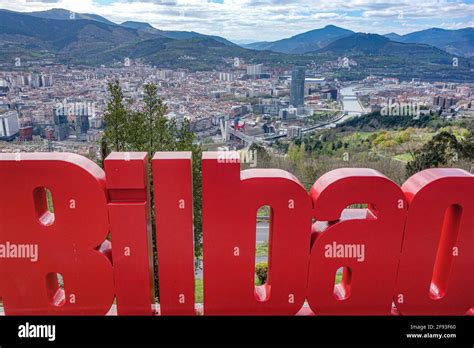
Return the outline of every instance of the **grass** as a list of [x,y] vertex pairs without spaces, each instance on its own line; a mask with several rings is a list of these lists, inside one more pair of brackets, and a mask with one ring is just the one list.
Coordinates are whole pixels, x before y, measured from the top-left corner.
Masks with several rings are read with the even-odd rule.
[[203,280],[201,279],[196,279],[195,282],[195,303],[203,303]]
[[409,153],[405,153],[397,155],[396,155],[392,157],[394,159],[402,162],[407,163],[412,160],[413,160],[413,156]]
[[54,214],[54,209],[52,195],[50,190],[49,189],[45,189],[46,198],[48,210],[50,213]]

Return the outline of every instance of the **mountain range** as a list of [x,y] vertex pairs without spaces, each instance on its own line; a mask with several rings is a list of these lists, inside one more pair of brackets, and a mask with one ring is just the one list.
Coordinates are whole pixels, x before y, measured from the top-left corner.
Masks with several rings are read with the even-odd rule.
[[[15,57],[22,57],[26,60],[34,60],[40,58],[58,59],[65,63],[93,65],[123,62],[125,57],[136,59],[143,59],[153,64],[175,68],[179,67],[200,70],[209,70],[224,63],[224,58],[243,57],[247,62],[271,61],[275,56],[275,61],[284,63],[293,57],[284,57],[280,54],[254,51],[243,48],[223,38],[185,31],[165,31],[157,29],[146,23],[134,22],[126,22],[121,24],[109,23],[103,17],[86,14],[75,14],[74,19],[70,19],[70,11],[62,10],[28,13],[0,10],[0,62],[13,62]],[[300,63],[297,59],[287,64]]]
[[[119,25],[122,27],[136,30],[141,32],[169,38],[178,39],[205,38],[210,38],[228,45],[234,45],[233,43],[221,37],[217,36],[206,35],[194,32],[182,31],[167,31],[156,29],[148,23],[133,21],[128,21]],[[29,12],[24,14],[40,18],[60,20],[71,20],[71,16],[75,19],[96,21],[113,26],[118,25],[101,16],[93,14],[77,13],[73,13],[67,10],[61,9],[52,9],[47,11]]]
[[393,33],[387,34],[384,36],[393,41],[404,43],[421,43],[431,45],[441,49],[451,54],[468,57],[474,56],[474,28],[466,28],[455,30],[448,30],[437,28],[433,28],[424,30],[404,35],[400,35]]
[[[47,11],[22,13],[0,9],[0,62],[11,62],[18,56],[28,59],[51,58],[67,63],[94,65],[124,62],[124,58],[141,59],[159,66],[174,68],[186,68],[198,70],[212,70],[224,65],[234,57],[239,57],[250,63],[261,63],[277,66],[285,66],[315,64],[323,64],[327,61],[333,61],[342,56],[357,57],[361,74],[367,74],[367,68],[375,67],[382,72],[384,68],[408,73],[419,65],[424,74],[435,73],[434,79],[439,68],[450,70],[454,51],[470,56],[472,52],[468,43],[472,41],[472,27],[456,31],[434,30],[423,31],[402,36],[394,34],[381,35],[358,33],[331,25],[275,42],[261,42],[239,46],[222,37],[203,34],[191,31],[168,31],[158,29],[147,23],[132,21],[116,24],[99,15],[75,13],[71,16],[70,11],[59,9]],[[468,70],[474,66],[473,58],[463,58],[462,67]],[[465,72],[458,69],[460,75]]]
[[[261,50],[267,50],[284,53],[305,53],[319,51],[334,42],[349,37],[353,37],[348,41],[357,40],[360,36],[354,36],[355,32],[332,25],[329,25],[323,28],[310,31],[288,38],[272,42],[259,42],[243,45],[242,46],[250,49]],[[453,55],[468,57],[474,56],[474,28],[467,28],[455,30],[448,30],[435,28],[419,31],[404,35],[399,35],[395,33],[389,33],[384,36],[392,41],[401,43],[422,44],[429,45],[445,51]],[[347,40],[342,42],[348,42]]]
[[92,20],[100,22],[111,25],[116,24],[101,16],[93,14],[84,14],[72,12],[67,10],[63,9],[54,8],[49,10],[43,11],[29,12],[23,13],[25,14],[33,16],[40,18],[49,19],[64,20],[77,19]]
[[380,56],[415,57],[419,58],[423,57],[427,58],[431,57],[444,58],[449,60],[451,56],[446,52],[433,46],[417,43],[402,43],[393,41],[386,37],[375,34],[356,33],[332,42],[326,46],[317,51],[318,54],[330,54],[340,56]]
[[304,53],[316,51],[339,39],[355,34],[353,31],[337,27],[338,26],[329,25],[323,28],[310,31],[288,38],[272,42],[258,42],[242,46],[250,49],[261,50],[267,50],[284,53]]

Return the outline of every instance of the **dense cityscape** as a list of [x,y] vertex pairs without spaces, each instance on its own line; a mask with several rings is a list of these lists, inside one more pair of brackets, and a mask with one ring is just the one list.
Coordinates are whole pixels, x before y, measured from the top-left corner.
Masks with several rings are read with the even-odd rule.
[[[159,86],[159,94],[167,106],[166,117],[180,123],[187,118],[199,142],[215,148],[223,146],[239,149],[255,142],[266,146],[278,139],[289,140],[325,128],[332,127],[350,118],[373,112],[387,111],[386,116],[413,116],[434,113],[445,119],[474,118],[473,85],[468,83],[429,82],[414,78],[410,81],[401,81],[396,78],[369,76],[360,81],[337,81],[303,66],[284,69],[269,66],[248,64],[241,58],[235,57],[230,68],[224,71],[193,72],[185,69],[169,70],[125,58],[122,67],[77,67],[38,61],[21,61],[20,57],[9,67],[4,65],[0,71],[1,152],[30,151],[72,151],[95,158],[99,156],[98,143],[103,133],[108,82],[118,79],[122,86],[125,98],[138,106],[142,101],[144,83],[153,83]],[[347,58],[341,57],[340,64],[333,69],[351,69]]]

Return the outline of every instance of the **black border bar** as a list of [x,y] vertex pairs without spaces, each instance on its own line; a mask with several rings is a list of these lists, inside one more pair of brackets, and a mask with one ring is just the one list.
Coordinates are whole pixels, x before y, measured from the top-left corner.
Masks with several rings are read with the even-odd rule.
[[[69,344],[95,344],[104,345],[129,344],[133,346],[148,344],[154,345],[167,344],[220,344],[286,344],[290,346],[304,344],[316,345],[321,344],[384,344],[441,345],[474,347],[474,317],[405,317],[401,316],[371,317],[316,316],[310,317],[202,317],[24,317],[0,317],[0,348],[18,345],[50,346]],[[27,323],[37,325],[55,325],[55,339],[52,343],[46,338],[18,338],[19,326]],[[409,338],[406,334],[429,334],[425,337]],[[441,335],[447,334],[452,337],[435,338],[432,334]]]

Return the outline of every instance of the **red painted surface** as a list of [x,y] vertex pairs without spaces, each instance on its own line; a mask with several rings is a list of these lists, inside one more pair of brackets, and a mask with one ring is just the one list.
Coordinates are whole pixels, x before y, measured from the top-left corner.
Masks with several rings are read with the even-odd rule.
[[156,154],[153,159],[153,173],[156,221],[156,233],[159,283],[160,287],[160,309],[162,315],[194,315],[194,250],[193,217],[192,168],[192,154],[188,152],[162,152]]
[[[474,301],[474,200],[474,175],[458,169],[432,169],[416,174],[400,188],[381,174],[369,169],[341,169],[328,173],[319,179],[308,194],[295,177],[281,170],[257,169],[241,171],[237,154],[203,153],[203,191],[204,315],[368,315],[473,315]],[[0,294],[7,315],[102,315],[107,313],[116,296],[118,315],[152,314],[151,305],[154,301],[147,159],[145,153],[114,153],[105,161],[106,173],[90,161],[80,156],[62,153],[41,154],[0,154]],[[194,290],[192,166],[191,153],[158,153],[153,160],[153,177],[162,315],[194,315]],[[270,206],[269,276],[266,286],[254,287],[254,278],[257,210],[263,206]],[[37,260],[12,254],[12,246],[37,246]],[[333,286],[338,267],[350,268],[339,285]],[[48,211],[45,187],[52,192],[54,213]],[[369,204],[368,209],[345,209],[351,204]],[[64,278],[64,291],[59,287],[56,273]],[[306,298],[311,308],[302,306]],[[110,230],[111,242],[105,240]],[[318,221],[311,228],[313,217]]]
[[[391,311],[393,294],[407,206],[402,190],[393,182],[375,170],[367,169],[337,169],[326,174],[316,181],[310,192],[314,208],[314,217],[318,221],[313,227],[313,232],[307,296],[310,305],[314,312],[323,315],[389,315]],[[341,283],[335,287],[336,270],[341,267],[345,267]],[[368,209],[345,209],[352,204],[368,204]]]
[[[105,241],[108,231],[107,202],[104,173],[98,166],[85,158],[77,155],[53,153],[43,154],[21,154],[0,154],[0,244],[36,244],[38,248],[38,257],[36,263],[24,258],[0,258],[0,296],[3,300],[5,313],[9,315],[78,315],[82,314],[97,315],[107,314],[114,297],[113,268],[108,259],[96,249]],[[47,210],[44,186],[51,191],[54,204],[54,218]],[[64,280],[64,293],[59,287],[54,273],[60,273]]]
[[118,315],[152,315],[152,305],[155,301],[155,296],[153,274],[154,270],[153,261],[151,217],[149,202],[148,157],[146,153],[120,153],[114,152],[105,159],[104,164],[107,179],[106,183],[109,200],[109,215],[115,282],[115,290]]
[[[304,301],[308,265],[311,221],[311,203],[305,190],[294,176],[284,171],[259,169],[240,172],[240,164],[229,156],[223,161],[217,153],[205,153],[203,159],[203,231],[204,261],[204,310],[206,315],[295,315],[302,306]],[[255,288],[254,282],[256,243],[256,218],[258,209],[267,204],[272,210],[270,226],[269,259],[269,272],[267,285]]]
[[474,176],[465,171],[457,169],[431,169],[419,173],[409,178],[402,188],[409,203],[409,208],[395,294],[396,303],[401,315],[462,315],[469,311],[474,302],[474,195]]

